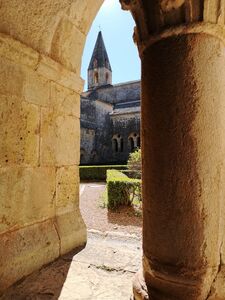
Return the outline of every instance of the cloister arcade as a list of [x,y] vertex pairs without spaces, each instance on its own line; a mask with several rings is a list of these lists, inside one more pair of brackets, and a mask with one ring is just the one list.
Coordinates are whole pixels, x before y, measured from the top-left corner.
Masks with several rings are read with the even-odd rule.
[[[225,222],[225,100],[225,0],[121,0],[122,8],[131,11],[136,23],[134,38],[138,47],[142,64],[142,120],[143,186],[143,268],[137,276],[134,285],[135,299],[168,300],[225,300],[225,294]],[[0,0],[0,94],[1,102],[0,133],[1,137],[0,166],[0,292],[30,273],[76,247],[86,244],[86,228],[79,211],[79,176],[78,169],[80,154],[79,103],[84,81],[80,77],[81,58],[86,37],[92,22],[104,0],[23,0]]]

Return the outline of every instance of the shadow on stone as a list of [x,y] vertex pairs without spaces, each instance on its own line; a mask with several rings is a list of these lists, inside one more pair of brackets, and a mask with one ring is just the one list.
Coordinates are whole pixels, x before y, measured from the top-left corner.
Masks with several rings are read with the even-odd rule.
[[48,299],[54,300],[59,299],[62,290],[65,282],[73,259],[75,255],[79,253],[85,246],[77,248],[71,252],[59,258],[55,261],[45,266],[38,271],[32,274],[27,277],[22,279],[5,292],[0,298],[0,300],[50,300]]

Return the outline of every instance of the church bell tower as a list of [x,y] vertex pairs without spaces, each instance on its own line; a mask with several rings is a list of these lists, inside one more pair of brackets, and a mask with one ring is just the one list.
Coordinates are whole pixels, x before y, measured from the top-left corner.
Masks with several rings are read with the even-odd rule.
[[92,89],[96,87],[112,84],[112,71],[108,56],[103,39],[101,31],[99,31],[97,39],[91,59],[88,69],[88,89]]

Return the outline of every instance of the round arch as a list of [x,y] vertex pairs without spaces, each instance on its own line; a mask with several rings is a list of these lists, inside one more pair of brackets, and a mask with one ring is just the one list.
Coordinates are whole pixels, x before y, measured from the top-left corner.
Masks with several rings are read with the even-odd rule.
[[18,6],[18,0],[1,1],[0,10],[0,32],[5,34],[35,50],[39,53],[47,56],[58,62],[66,68],[80,75],[81,58],[86,37],[93,20],[104,0],[62,0],[30,1],[28,0],[20,2]]
[[[16,281],[73,249],[86,243],[86,228],[79,211],[79,185],[74,185],[74,180],[79,181],[79,171],[80,151],[79,146],[80,132],[80,111],[79,106],[80,94],[83,89],[83,81],[80,77],[80,68],[83,49],[86,37],[92,22],[104,0],[53,0],[21,1],[13,0],[11,1],[0,1],[0,69],[0,92],[1,108],[0,133],[2,141],[0,152],[0,178],[1,182],[0,191],[0,219],[3,220],[0,225],[0,253],[4,253],[4,262],[1,266],[2,277],[0,283],[0,293]],[[29,256],[27,256],[27,248],[29,244]]]
[[[135,35],[142,61],[142,129],[146,138],[142,140],[144,166],[143,177],[144,221],[143,229],[144,275],[147,284],[159,299],[160,294],[169,295],[173,298],[194,299],[193,295],[201,295],[201,299],[206,299],[211,291],[222,291],[221,299],[225,298],[223,291],[216,287],[221,277],[224,283],[223,259],[224,255],[224,229],[221,229],[224,202],[223,175],[216,185],[214,169],[208,165],[220,166],[224,159],[224,143],[221,138],[224,132],[221,120],[221,109],[224,98],[224,76],[218,77],[223,74],[224,56],[224,17],[224,1],[153,1],[147,0],[139,1],[123,0],[123,8],[131,10],[137,25]],[[14,282],[76,247],[86,244],[86,229],[79,211],[79,191],[74,182],[75,177],[79,182],[79,95],[83,87],[83,82],[80,78],[81,57],[88,30],[103,0],[14,0],[6,1],[0,0],[0,97],[1,108],[0,133],[2,141],[0,155],[0,220],[0,252],[4,264],[0,264],[1,270],[0,293]],[[145,298],[147,293],[143,288],[145,284],[142,272],[136,282],[137,298]],[[211,105],[213,97],[215,101],[213,115]],[[160,127],[158,120],[168,120],[168,115],[171,122],[160,122]],[[182,126],[173,130],[175,123]],[[195,225],[190,231],[190,221]],[[206,193],[208,186],[213,192]],[[181,209],[176,209],[178,202]]]

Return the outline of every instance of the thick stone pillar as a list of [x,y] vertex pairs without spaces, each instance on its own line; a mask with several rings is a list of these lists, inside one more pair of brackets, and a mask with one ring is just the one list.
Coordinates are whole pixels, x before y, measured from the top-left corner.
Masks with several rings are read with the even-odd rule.
[[167,300],[190,300],[225,299],[224,245],[225,191],[225,41],[224,19],[225,11],[225,1],[146,1],[123,1],[123,8],[131,10],[137,25],[135,35],[142,62],[142,140],[143,162],[143,214],[144,218],[143,233],[143,271],[138,274],[134,283],[134,291],[135,299]]

